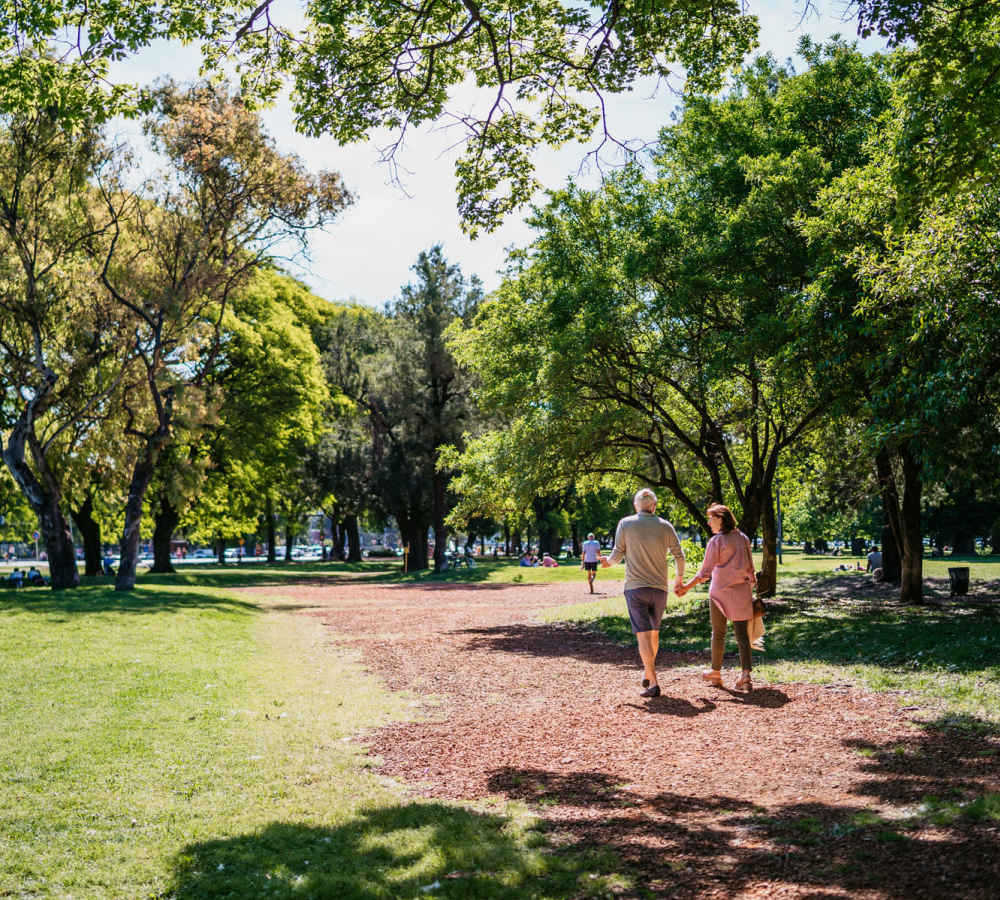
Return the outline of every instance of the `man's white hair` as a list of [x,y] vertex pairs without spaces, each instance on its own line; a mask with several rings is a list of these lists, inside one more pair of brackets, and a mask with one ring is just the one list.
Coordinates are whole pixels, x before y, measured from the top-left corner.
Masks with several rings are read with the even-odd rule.
[[633,503],[637,511],[645,511],[650,512],[654,510],[657,502],[657,498],[654,492],[648,487],[644,487],[637,491],[634,497]]

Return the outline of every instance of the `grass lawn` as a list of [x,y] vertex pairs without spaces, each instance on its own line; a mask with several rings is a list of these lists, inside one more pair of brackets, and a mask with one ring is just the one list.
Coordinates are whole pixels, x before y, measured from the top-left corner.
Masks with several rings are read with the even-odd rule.
[[[134,594],[114,594],[104,578],[67,593],[38,589],[0,592],[0,898],[239,898],[554,897],[604,895],[629,883],[613,855],[552,849],[541,826],[519,804],[484,803],[475,807],[417,800],[373,772],[358,734],[371,727],[417,714],[410,697],[384,691],[347,651],[328,649],[319,621],[229,590],[244,585],[275,585],[323,579],[422,582],[431,574],[402,575],[395,560],[354,565],[332,564],[187,568],[172,576],[145,576]],[[758,671],[764,679],[850,682],[870,689],[902,691],[959,728],[1000,728],[1000,668],[997,664],[998,604],[908,607],[864,594],[865,577],[833,573],[837,560],[789,556],[768,622],[768,647]],[[608,596],[542,614],[546,619],[579,621],[631,644],[620,592],[622,568],[598,572],[598,585]],[[661,636],[665,649],[705,652],[709,640],[704,589],[670,605]],[[451,581],[578,582],[585,598],[585,575],[575,566],[530,569],[491,561],[444,575]],[[972,560],[973,582],[1000,580],[1000,562]],[[943,577],[950,560],[927,561],[931,577]]]
[[[353,736],[365,728],[415,713],[408,696],[384,692],[347,653],[324,648],[322,629],[314,619],[240,598],[208,582],[240,583],[250,577],[244,569],[149,580],[125,597],[96,584],[68,593],[40,589],[0,594],[0,778],[4,800],[0,813],[0,897],[142,898],[290,897],[385,898],[427,896],[420,888],[440,881],[438,896],[561,897],[598,889],[619,877],[608,855],[550,854],[535,821],[517,804],[474,807],[414,800],[371,771],[371,760]],[[279,582],[294,575],[271,571],[266,576]]]

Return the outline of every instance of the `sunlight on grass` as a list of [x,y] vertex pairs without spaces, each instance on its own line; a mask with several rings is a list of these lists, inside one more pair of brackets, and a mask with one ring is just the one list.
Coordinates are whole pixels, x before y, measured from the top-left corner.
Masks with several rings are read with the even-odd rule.
[[[0,814],[0,896],[98,898],[150,897],[192,900],[210,897],[416,897],[435,880],[450,887],[440,896],[557,897],[570,895],[583,871],[595,871],[590,857],[547,851],[537,823],[520,803],[482,804],[476,808],[409,799],[399,785],[374,773],[358,732],[415,714],[406,693],[389,694],[346,649],[330,649],[328,635],[316,619],[281,611],[205,584],[211,575],[186,574],[149,582],[129,596],[94,586],[72,592],[26,591],[0,603],[0,730],[0,780],[5,798]],[[616,861],[606,857],[599,877],[621,881]]]

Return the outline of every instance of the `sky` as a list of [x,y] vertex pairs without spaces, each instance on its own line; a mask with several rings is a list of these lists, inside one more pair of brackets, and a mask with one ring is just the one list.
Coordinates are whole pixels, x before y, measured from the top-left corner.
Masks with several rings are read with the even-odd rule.
[[[471,240],[461,230],[455,199],[454,161],[460,150],[449,150],[456,136],[429,127],[410,135],[402,156],[404,187],[391,183],[389,170],[379,162],[379,149],[390,141],[387,133],[374,133],[367,142],[340,147],[332,138],[311,139],[295,132],[290,104],[286,97],[262,115],[280,150],[297,153],[311,170],[338,170],[356,201],[333,224],[311,235],[309,257],[284,266],[320,296],[333,301],[355,301],[379,307],[397,295],[401,287],[412,280],[411,268],[420,252],[440,242],[449,261],[460,265],[465,276],[479,275],[487,291],[497,287],[507,248],[529,244],[533,233],[523,222],[524,211],[512,214],[498,230]],[[759,53],[770,52],[779,62],[795,56],[795,47],[803,34],[821,41],[837,33],[854,40],[855,23],[843,19],[844,0],[828,0],[802,20],[803,0],[750,0],[749,9],[760,19]],[[678,104],[678,96],[667,87],[643,81],[632,93],[611,98],[608,113],[613,132],[630,139],[653,141]],[[199,59],[196,48],[159,44],[116,67],[114,78],[147,84],[167,74],[179,81],[197,78]],[[570,176],[588,187],[599,183],[599,172],[580,170],[590,146],[575,144],[556,150],[541,150],[536,156],[536,176],[545,188],[560,188]],[[138,122],[116,124],[115,134],[137,144],[143,140]],[[875,41],[858,42],[864,51],[882,49]]]

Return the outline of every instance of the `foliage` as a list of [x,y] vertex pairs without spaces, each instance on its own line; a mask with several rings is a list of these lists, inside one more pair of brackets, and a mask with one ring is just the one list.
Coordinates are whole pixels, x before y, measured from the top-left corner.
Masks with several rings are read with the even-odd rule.
[[[506,214],[527,202],[536,188],[532,155],[538,147],[588,139],[604,118],[605,97],[626,91],[641,76],[671,77],[674,64],[683,64],[692,83],[702,88],[718,85],[721,74],[754,45],[757,22],[729,0],[678,0],[653,6],[618,2],[589,6],[519,0],[501,9],[476,3],[446,2],[408,8],[383,0],[346,4],[337,0],[318,0],[311,4],[307,44],[296,45],[275,30],[262,27],[245,38],[254,67],[268,56],[291,71],[296,85],[295,106],[301,128],[312,135],[328,133],[344,144],[366,139],[376,127],[395,133],[383,156],[392,161],[410,128],[426,123],[457,125],[467,148],[456,164],[459,212],[470,233],[494,229]],[[476,87],[478,104],[458,110],[456,90],[471,83]]]
[[445,519],[451,504],[447,489],[448,473],[437,467],[440,448],[460,443],[472,411],[471,382],[465,370],[457,364],[445,343],[445,332],[452,321],[469,321],[483,295],[477,278],[465,279],[458,267],[448,263],[439,245],[421,254],[413,268],[418,280],[403,287],[400,297],[388,306],[384,316],[377,317],[355,310],[336,317],[324,339],[327,343],[327,371],[333,385],[355,403],[371,439],[373,465],[371,478],[376,510],[394,516],[411,551],[414,565],[420,569],[426,561],[418,548],[426,547],[427,528],[434,526],[436,565],[440,567],[446,541]]
[[[212,375],[211,389],[219,399],[218,412],[200,432],[197,445],[191,447],[190,463],[170,468],[170,477],[182,476],[194,466],[203,465],[208,483],[194,492],[188,482],[173,496],[189,536],[197,541],[256,532],[263,492],[283,489],[294,480],[303,483],[298,470],[304,447],[310,446],[321,434],[323,415],[330,401],[319,353],[311,334],[316,317],[326,313],[328,305],[294,280],[272,269],[258,272],[247,287],[235,294],[224,322],[223,346]],[[194,503],[185,515],[185,504]]]
[[21,492],[7,470],[4,468],[0,470],[0,541],[27,541],[37,526],[37,520]]
[[139,390],[124,399],[129,418],[125,435],[135,442],[118,580],[120,590],[133,587],[143,501],[162,449],[175,438],[174,428],[195,429],[214,418],[220,398],[214,388],[215,372],[224,355],[225,316],[233,297],[268,260],[278,244],[290,240],[303,246],[309,230],[331,221],[351,200],[336,173],[309,174],[296,157],[279,153],[257,115],[224,85],[205,82],[183,91],[168,83],[159,90],[157,111],[145,123],[155,147],[170,161],[171,168],[147,185],[147,195],[137,202],[127,228],[118,232],[102,276],[103,284],[120,306],[127,333],[135,333],[143,377]]
[[[504,486],[557,489],[583,476],[606,478],[620,490],[641,481],[670,491],[679,507],[675,520],[707,530],[704,511],[708,501],[730,498],[746,531],[774,535],[771,489],[778,459],[813,429],[829,404],[829,384],[811,366],[817,336],[828,324],[812,320],[802,290],[817,259],[795,223],[814,209],[821,190],[840,171],[863,160],[890,91],[882,59],[864,57],[840,42],[821,47],[804,40],[800,48],[810,67],[799,76],[763,57],[745,70],[733,90],[724,97],[692,96],[676,124],[663,131],[656,181],[634,168],[608,180],[600,191],[584,191],[570,184],[532,217],[538,238],[514,259],[507,279],[470,328],[455,337],[456,354],[482,378],[481,403],[501,410],[511,423],[501,432],[474,440],[463,462],[478,466],[478,482],[484,482],[490,456]],[[489,504],[496,488],[471,486]]]
[[[289,74],[294,81],[299,127],[310,134],[329,133],[343,143],[363,140],[380,127],[396,135],[385,156],[391,160],[412,125],[452,123],[461,128],[468,148],[457,164],[460,212],[470,231],[494,228],[504,214],[526,202],[534,188],[532,154],[536,147],[589,138],[602,117],[606,96],[627,91],[640,76],[670,77],[678,64],[699,87],[711,86],[754,45],[757,21],[732,0],[678,0],[653,6],[614,2],[592,7],[521,0],[503,9],[451,0],[411,8],[382,0],[360,3],[318,0],[307,5],[305,26],[281,21],[269,0],[259,4],[238,0],[202,5],[170,0],[148,3],[114,0],[56,3],[7,1],[0,9],[6,27],[0,33],[0,105],[10,108],[42,106],[59,96],[62,114],[70,120],[102,122],[117,113],[148,109],[152,100],[135,86],[114,84],[108,79],[108,64],[163,38],[202,42],[206,70],[224,69],[234,61],[242,73],[244,94],[271,99]],[[51,88],[57,66],[23,49],[58,45],[76,74],[77,93],[64,98]],[[486,109],[472,112],[458,96],[474,84]]]

